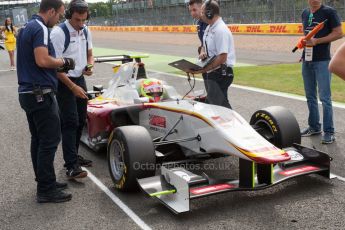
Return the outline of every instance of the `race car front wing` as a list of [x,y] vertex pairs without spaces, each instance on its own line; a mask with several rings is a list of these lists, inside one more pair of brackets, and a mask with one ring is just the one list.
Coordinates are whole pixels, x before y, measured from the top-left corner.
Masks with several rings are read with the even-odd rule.
[[190,200],[226,192],[239,191],[246,191],[259,190],[267,188],[289,179],[300,176],[311,174],[317,174],[330,179],[330,163],[332,159],[326,153],[296,144],[292,148],[283,149],[291,155],[291,161],[276,164],[259,164],[252,161],[241,159],[239,161],[239,175],[238,179],[231,179],[227,180],[223,179],[214,179],[207,176],[206,174],[198,175],[181,167],[170,168],[165,165],[161,166],[161,174],[153,177],[138,179],[140,188],[151,197],[155,197],[170,209],[176,214],[186,212],[190,210]]

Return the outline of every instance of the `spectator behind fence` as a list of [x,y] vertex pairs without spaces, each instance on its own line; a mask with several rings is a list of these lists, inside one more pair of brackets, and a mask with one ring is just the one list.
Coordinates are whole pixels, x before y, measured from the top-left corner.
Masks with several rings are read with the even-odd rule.
[[19,31],[17,45],[18,54],[17,57],[17,72],[19,88],[19,101],[22,108],[25,111],[28,122],[31,135],[31,154],[32,162],[37,183],[37,202],[41,203],[50,202],[63,202],[71,200],[72,195],[61,191],[67,187],[67,183],[60,183],[56,181],[54,166],[54,159],[57,148],[60,141],[61,131],[58,107],[55,95],[57,88],[58,82],[56,74],[56,67],[66,71],[74,68],[74,62],[72,59],[62,58],[56,59],[54,49],[49,38],[49,28],[53,27],[64,13],[64,6],[62,0],[41,0],[39,12],[37,15],[33,15],[31,20]]
[[323,134],[321,140],[321,144],[332,144],[335,140],[334,131],[333,112],[331,94],[331,74],[328,68],[330,60],[330,43],[342,37],[342,31],[340,19],[335,9],[328,6],[323,5],[321,0],[308,0],[309,8],[305,9],[302,14],[302,20],[304,33],[305,35],[314,28],[317,24],[327,20],[323,29],[317,33],[314,37],[306,41],[306,46],[303,52],[302,59],[302,73],[309,112],[308,121],[308,127],[303,130],[300,135],[304,137],[321,134],[321,128],[319,111],[318,107],[317,92],[319,95],[323,109]]
[[345,81],[345,44],[344,42],[340,48],[339,47],[332,59],[329,66],[329,70],[333,73],[337,75]]
[[10,60],[10,69],[11,71],[15,71],[14,53],[16,46],[16,28],[13,26],[11,18],[6,18],[5,22],[3,27],[0,28],[0,32],[5,34],[5,47],[8,52]]

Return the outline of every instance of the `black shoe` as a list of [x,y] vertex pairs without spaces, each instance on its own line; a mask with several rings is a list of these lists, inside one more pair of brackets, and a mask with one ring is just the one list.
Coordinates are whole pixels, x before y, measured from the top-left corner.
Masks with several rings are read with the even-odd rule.
[[72,195],[64,192],[58,189],[57,189],[52,190],[52,191],[44,193],[37,193],[37,202],[40,203],[57,203],[70,201],[72,199]]
[[82,156],[78,155],[78,163],[80,166],[87,167],[91,167],[92,165],[92,161],[84,158]]
[[66,184],[68,183],[56,182],[56,187],[57,189],[62,190],[66,189],[68,185]]
[[83,170],[82,170],[80,166],[75,166],[69,169],[67,169],[66,175],[70,178],[83,178],[87,176],[87,172]]
[[[60,190],[63,190],[67,188],[68,187],[67,183],[57,182],[57,180],[55,183],[55,187]],[[37,178],[35,178],[36,183],[37,182]]]

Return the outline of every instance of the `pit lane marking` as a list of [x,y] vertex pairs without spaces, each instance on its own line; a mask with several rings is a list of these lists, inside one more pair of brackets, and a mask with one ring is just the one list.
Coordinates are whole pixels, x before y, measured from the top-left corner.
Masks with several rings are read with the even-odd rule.
[[84,167],[81,168],[86,171],[87,171],[88,175],[88,176],[107,196],[119,207],[142,229],[145,230],[151,230],[151,228],[138,216],[124,203],[113,193],[95,176],[87,169]]

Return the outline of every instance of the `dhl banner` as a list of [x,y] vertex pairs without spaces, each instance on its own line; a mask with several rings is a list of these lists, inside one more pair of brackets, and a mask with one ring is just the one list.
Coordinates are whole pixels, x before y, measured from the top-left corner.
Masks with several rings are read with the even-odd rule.
[[119,26],[121,27],[113,26],[89,26],[90,29],[96,31],[102,31],[121,32],[161,32],[182,33],[194,33],[198,30],[196,30],[196,26],[191,25],[188,25],[184,26]]
[[[227,27],[235,34],[247,34],[270,35],[303,35],[302,23],[281,23],[279,24],[231,24]],[[180,26],[119,26],[121,27],[113,26],[90,26],[90,29],[96,31],[126,32],[159,32],[182,33],[197,33],[196,25],[182,25]],[[345,22],[342,25],[344,32],[345,30]]]

